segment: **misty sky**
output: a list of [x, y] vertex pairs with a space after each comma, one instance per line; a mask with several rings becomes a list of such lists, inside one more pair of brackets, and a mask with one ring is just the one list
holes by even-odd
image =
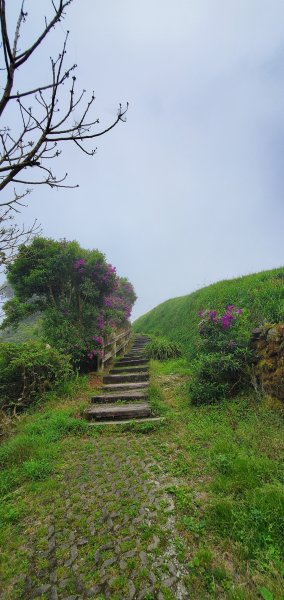
[[[42, 225], [44, 236], [56, 238], [77, 239], [82, 246], [102, 250], [121, 276], [128, 276], [139, 295], [133, 315], [138, 316], [166, 299], [188, 293], [200, 287], [218, 280], [283, 265], [284, 261], [283, 230], [284, 204], [284, 0], [74, 0], [64, 20], [52, 34], [46, 47], [29, 66], [26, 83], [46, 83], [49, 79], [49, 57], [60, 49], [66, 29], [71, 30], [66, 64], [78, 63], [78, 89], [94, 90], [97, 99], [94, 114], [106, 125], [115, 118], [119, 102], [130, 102], [126, 124], [121, 123], [107, 135], [97, 140], [98, 154], [92, 159], [67, 145], [55, 168], [58, 174], [68, 171], [70, 183], [80, 183], [79, 189], [56, 191], [41, 187], [35, 189], [22, 216], [27, 224], [37, 217]], [[48, 1], [29, 0], [25, 3], [29, 13], [26, 29], [26, 39], [32, 39], [33, 30], [40, 28]]]

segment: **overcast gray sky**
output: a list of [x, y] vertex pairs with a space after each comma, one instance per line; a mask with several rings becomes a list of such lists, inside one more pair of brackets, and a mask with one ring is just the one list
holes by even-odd
[[[78, 86], [96, 93], [95, 113], [105, 125], [115, 119], [118, 102], [130, 101], [126, 124], [119, 124], [112, 132], [98, 140], [98, 154], [92, 159], [65, 145], [63, 158], [58, 161], [58, 172], [70, 172], [70, 182], [81, 184], [78, 190], [54, 191], [41, 187], [35, 190], [23, 215], [27, 223], [37, 216], [42, 225], [44, 235], [57, 238], [77, 239], [83, 247], [98, 247], [117, 268], [119, 274], [130, 278], [139, 296], [133, 315], [139, 316], [164, 300], [187, 293], [218, 280], [284, 265], [283, 228], [284, 206], [284, 0], [74, 0], [67, 13], [66, 18], [53, 33], [42, 56], [29, 65], [27, 81], [45, 82], [49, 72], [48, 56], [60, 48], [66, 30], [70, 29], [67, 63], [78, 62]], [[28, 38], [42, 22], [47, 1], [27, 0], [26, 5], [30, 15], [26, 30]]]

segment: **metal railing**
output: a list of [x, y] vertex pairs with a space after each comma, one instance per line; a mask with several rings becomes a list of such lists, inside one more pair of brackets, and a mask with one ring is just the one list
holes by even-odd
[[130, 327], [120, 332], [112, 337], [105, 340], [102, 347], [103, 355], [98, 361], [98, 371], [103, 371], [106, 363], [110, 360], [114, 358], [121, 352], [125, 351], [126, 348], [130, 341], [132, 333], [131, 327]]

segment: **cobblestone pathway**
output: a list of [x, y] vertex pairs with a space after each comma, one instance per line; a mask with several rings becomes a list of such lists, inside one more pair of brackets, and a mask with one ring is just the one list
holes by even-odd
[[159, 461], [154, 458], [150, 448], [154, 443], [150, 436], [127, 435], [110, 437], [104, 436], [91, 440], [78, 439], [78, 450], [74, 452], [74, 443], [62, 462], [58, 488], [53, 494], [52, 502], [47, 502], [45, 517], [41, 517], [28, 524], [26, 530], [28, 543], [29, 565], [29, 576], [25, 578], [23, 599], [78, 600], [90, 598], [98, 600], [182, 600], [189, 597], [183, 583], [185, 570], [178, 558], [173, 501], [166, 488], [174, 482], [165, 475]]

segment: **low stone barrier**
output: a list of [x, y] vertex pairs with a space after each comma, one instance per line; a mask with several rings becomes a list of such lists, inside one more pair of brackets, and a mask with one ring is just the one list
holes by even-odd
[[254, 330], [252, 334], [252, 342], [256, 352], [255, 374], [257, 383], [261, 388], [265, 394], [277, 399], [284, 403], [284, 323], [278, 323], [276, 324], [267, 324]]

